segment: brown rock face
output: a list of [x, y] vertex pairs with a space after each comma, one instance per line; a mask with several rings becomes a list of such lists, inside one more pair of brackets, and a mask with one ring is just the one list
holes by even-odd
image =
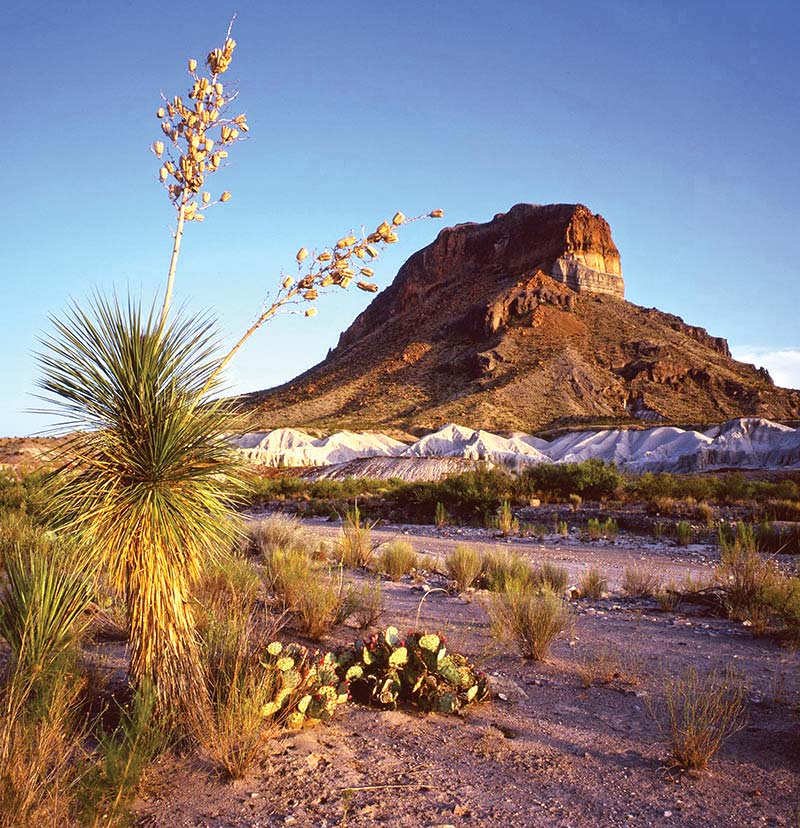
[[775, 388], [765, 371], [731, 360], [726, 341], [672, 315], [626, 303], [619, 254], [606, 221], [581, 205], [520, 205], [484, 224], [464, 224], [443, 230], [432, 244], [411, 256], [391, 284], [360, 314], [325, 360], [289, 384], [245, 398], [254, 406], [254, 423], [261, 427], [371, 428], [417, 434], [451, 420], [475, 428], [533, 431], [555, 422], [628, 422], [641, 420], [701, 423], [750, 414], [778, 419], [800, 417], [800, 392]]

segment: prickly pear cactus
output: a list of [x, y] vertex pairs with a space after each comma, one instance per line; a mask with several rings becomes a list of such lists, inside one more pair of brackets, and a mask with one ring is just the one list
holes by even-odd
[[291, 729], [298, 729], [306, 725], [329, 720], [339, 706], [347, 702], [349, 697], [347, 680], [339, 677], [337, 660], [332, 653], [312, 652], [298, 644], [283, 645], [279, 642], [272, 642], [266, 648], [261, 661], [266, 681], [270, 682], [273, 689], [271, 700], [261, 707], [262, 716]]
[[409, 702], [425, 710], [453, 713], [470, 703], [485, 699], [488, 694], [488, 683], [485, 674], [475, 671], [462, 655], [447, 653], [444, 636], [411, 630], [403, 639], [395, 627], [389, 627], [385, 632], [357, 641], [353, 648], [338, 652], [337, 658], [339, 678], [349, 683], [350, 693], [359, 701], [395, 708], [400, 701]]

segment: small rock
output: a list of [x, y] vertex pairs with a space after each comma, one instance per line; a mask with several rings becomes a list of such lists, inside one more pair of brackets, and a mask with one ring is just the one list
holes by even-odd
[[663, 816], [668, 818], [672, 816], [673, 814], [674, 813], [670, 810], [666, 810], [663, 812]]

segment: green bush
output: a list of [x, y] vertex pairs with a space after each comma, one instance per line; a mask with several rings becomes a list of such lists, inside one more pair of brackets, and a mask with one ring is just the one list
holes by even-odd
[[607, 464], [597, 458], [578, 463], [555, 464], [543, 463], [527, 466], [520, 474], [514, 484], [514, 497], [527, 501], [531, 497], [540, 494], [548, 498], [567, 502], [572, 494], [577, 494], [584, 500], [603, 500], [615, 497], [623, 481], [622, 473], [612, 464]]

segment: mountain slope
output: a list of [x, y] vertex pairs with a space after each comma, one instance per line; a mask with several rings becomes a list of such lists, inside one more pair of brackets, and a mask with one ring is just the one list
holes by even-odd
[[800, 392], [776, 388], [766, 372], [731, 359], [726, 342], [672, 315], [625, 302], [619, 255], [607, 223], [582, 205], [518, 205], [485, 224], [465, 224], [443, 230], [432, 244], [411, 256], [393, 281], [350, 326], [324, 361], [282, 387], [246, 396], [258, 428], [298, 426], [321, 429], [379, 429], [385, 432], [420, 434], [449, 421], [496, 431], [533, 431], [559, 423], [604, 422], [719, 422], [743, 415], [780, 419], [800, 417]]

